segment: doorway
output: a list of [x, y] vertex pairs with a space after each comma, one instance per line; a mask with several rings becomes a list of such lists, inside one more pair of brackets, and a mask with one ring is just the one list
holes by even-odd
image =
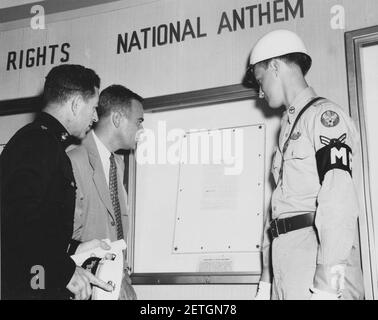
[[346, 44], [347, 64], [350, 105], [350, 112], [359, 130], [361, 142], [361, 158], [355, 161], [354, 169], [357, 179], [357, 186], [360, 198], [360, 203], [362, 207], [362, 213], [360, 217], [360, 232], [362, 263], [363, 268], [366, 299], [378, 299], [378, 264], [377, 266], [378, 253], [378, 144], [376, 140], [378, 136], [378, 126], [376, 122], [378, 118], [378, 26], [345, 33], [347, 34], [345, 38]]

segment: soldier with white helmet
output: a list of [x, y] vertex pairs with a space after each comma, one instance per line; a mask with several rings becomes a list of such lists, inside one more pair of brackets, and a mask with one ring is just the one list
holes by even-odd
[[[259, 85], [260, 98], [264, 97], [271, 108], [286, 107], [281, 123], [281, 130], [272, 165], [272, 173], [276, 184], [271, 201], [272, 216], [266, 218], [263, 246], [263, 270], [256, 299], [362, 299], [364, 295], [360, 258], [357, 222], [360, 210], [352, 176], [352, 159], [358, 150], [358, 134], [352, 120], [341, 107], [326, 99], [319, 97], [307, 83], [304, 77], [311, 66], [312, 60], [302, 40], [293, 32], [286, 30], [277, 30], [267, 34], [256, 43], [251, 53], [247, 76]], [[272, 265], [273, 278], [269, 272]]]

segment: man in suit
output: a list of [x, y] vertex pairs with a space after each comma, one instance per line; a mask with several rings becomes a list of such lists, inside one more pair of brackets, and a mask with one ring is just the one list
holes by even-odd
[[[79, 241], [89, 241], [93, 239], [103, 239], [107, 238], [113, 241], [120, 239], [127, 239], [129, 221], [128, 217], [127, 194], [123, 184], [124, 168], [123, 157], [114, 153], [119, 150], [128, 150], [136, 148], [136, 135], [142, 130], [143, 114], [142, 98], [130, 90], [120, 85], [112, 85], [102, 91], [100, 95], [98, 110], [99, 120], [94, 130], [89, 133], [80, 146], [68, 152], [73, 166], [74, 175], [77, 183], [76, 204], [73, 238]], [[127, 263], [125, 258], [124, 273], [120, 295], [120, 299], [130, 300], [136, 298], [127, 270]]]

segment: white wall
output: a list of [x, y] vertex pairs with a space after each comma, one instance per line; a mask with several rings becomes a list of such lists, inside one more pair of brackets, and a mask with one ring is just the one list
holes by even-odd
[[8, 141], [13, 135], [17, 131], [26, 124], [31, 122], [34, 118], [34, 114], [30, 113], [26, 113], [24, 114], [1, 116], [0, 119], [0, 145], [6, 144]]
[[[251, 29], [247, 17], [245, 29], [232, 32], [225, 30], [220, 34], [216, 34], [224, 11], [231, 20], [233, 8], [239, 11], [249, 5], [260, 3], [264, 5], [270, 1], [230, 0], [173, 0], [145, 1], [139, 5], [95, 15], [83, 16], [84, 9], [78, 11], [82, 14], [78, 16], [71, 12], [48, 16], [46, 30], [33, 30], [28, 26], [17, 30], [15, 23], [4, 24], [1, 28], [0, 39], [0, 66], [2, 70], [0, 77], [1, 92], [0, 99], [32, 96], [40, 91], [44, 76], [52, 65], [41, 66], [22, 70], [5, 71], [7, 53], [12, 50], [18, 50], [41, 46], [47, 44], [69, 42], [71, 46], [70, 62], [79, 63], [95, 68], [103, 80], [103, 86], [116, 82], [124, 83], [145, 97], [155, 96], [240, 83], [251, 47], [256, 40], [267, 31], [279, 28], [287, 28], [298, 32], [303, 38], [313, 58], [314, 64], [308, 76], [309, 81], [321, 95], [329, 97], [346, 108], [348, 103], [344, 43], [344, 32], [350, 30], [378, 24], [378, 2], [374, 0], [355, 1], [351, 0], [325, 0], [319, 1], [303, 0], [304, 17], [289, 18], [289, 21], [267, 24], [264, 17], [262, 26], [256, 25]], [[201, 21], [201, 29], [208, 36], [197, 39], [189, 39], [183, 42], [139, 50], [135, 49], [126, 54], [116, 54], [117, 34], [127, 32], [131, 36], [132, 31], [177, 21], [184, 23], [189, 18], [194, 28], [197, 16]], [[331, 12], [335, 5], [341, 5], [345, 11], [345, 29], [332, 29], [331, 24], [335, 15]], [[122, 4], [104, 5], [103, 10], [113, 10]], [[289, 0], [293, 6], [300, 0]], [[97, 7], [96, 11], [101, 11], [101, 7]], [[278, 2], [281, 9], [283, 2]]]

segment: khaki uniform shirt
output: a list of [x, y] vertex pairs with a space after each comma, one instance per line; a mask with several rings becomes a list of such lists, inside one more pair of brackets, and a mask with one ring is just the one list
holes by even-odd
[[[321, 185], [319, 178], [316, 159], [316, 152], [329, 144], [332, 139], [338, 139], [350, 147], [353, 155], [358, 149], [358, 133], [350, 117], [338, 106], [329, 100], [323, 99], [319, 100], [302, 114], [291, 137], [287, 150], [283, 153], [284, 144], [288, 138], [295, 120], [302, 108], [318, 95], [310, 88], [306, 88], [296, 98], [292, 105], [285, 113], [282, 119], [278, 146], [275, 152], [272, 164], [272, 172], [276, 185], [271, 201], [272, 219], [285, 218], [310, 212], [317, 212], [315, 221], [320, 243], [318, 251], [317, 266], [314, 283], [326, 283], [330, 281], [330, 271], [333, 266], [340, 264], [348, 265], [352, 248], [357, 237], [357, 218], [359, 214], [359, 207], [354, 184], [349, 172], [339, 169], [333, 169], [327, 172]], [[263, 249], [264, 266], [269, 262], [268, 253], [270, 242], [268, 235], [269, 219], [266, 219]], [[350, 154], [336, 153], [332, 156], [350, 165], [351, 159]]]

